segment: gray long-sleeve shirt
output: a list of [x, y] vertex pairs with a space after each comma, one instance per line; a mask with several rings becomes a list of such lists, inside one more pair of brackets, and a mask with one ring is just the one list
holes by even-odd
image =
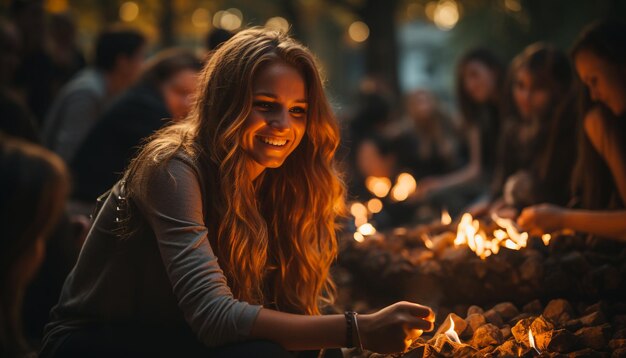
[[52, 321], [45, 328], [44, 346], [51, 345], [66, 333], [83, 325], [97, 323], [137, 323], [171, 327], [186, 322], [202, 342], [208, 346], [217, 346], [243, 339], [248, 335], [261, 307], [237, 300], [233, 297], [217, 259], [209, 243], [203, 217], [203, 178], [193, 160], [179, 153], [158, 171], [148, 183], [148, 199], [144, 202], [134, 201], [143, 219], [142, 228], [124, 239], [119, 238], [120, 214], [125, 199], [121, 183], [116, 184], [106, 198], [87, 237], [75, 266], [66, 280], [58, 303], [51, 312]]

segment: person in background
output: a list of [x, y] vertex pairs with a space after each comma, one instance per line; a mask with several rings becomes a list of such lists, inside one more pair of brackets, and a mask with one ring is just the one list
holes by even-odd
[[76, 36], [77, 30], [74, 17], [69, 13], [50, 14], [50, 52], [54, 61], [55, 69], [54, 77], [56, 92], [80, 70], [86, 66], [86, 61], [81, 51], [76, 42]]
[[48, 29], [46, 25], [46, 16], [43, 0], [11, 0], [9, 8], [10, 18], [14, 21], [17, 28], [20, 40], [20, 58], [19, 65], [14, 74], [14, 85], [20, 90], [20, 94], [28, 108], [34, 116], [38, 128], [42, 127], [45, 116], [51, 105], [55, 96], [55, 68], [53, 58], [48, 47]]
[[102, 112], [111, 99], [132, 85], [139, 75], [145, 56], [146, 39], [142, 34], [134, 30], [114, 27], [101, 32], [96, 40], [94, 65], [81, 71], [68, 83], [61, 90], [47, 115], [43, 129], [43, 143], [62, 157], [68, 164], [72, 161], [78, 149], [96, 123]]
[[218, 47], [233, 37], [233, 33], [227, 30], [218, 28], [214, 28], [206, 35], [205, 42], [205, 49], [209, 55], [215, 51]]
[[426, 177], [419, 181], [414, 198], [421, 199], [445, 190], [453, 188], [461, 188], [457, 195], [468, 196], [468, 201], [476, 200], [487, 193], [487, 187], [493, 173], [501, 119], [500, 110], [500, 95], [503, 91], [504, 68], [500, 61], [490, 50], [483, 48], [476, 48], [467, 52], [458, 62], [456, 73], [456, 88], [462, 119], [462, 130], [468, 158], [467, 164], [452, 172], [444, 175]]
[[603, 21], [592, 24], [583, 31], [573, 47], [572, 56], [577, 73], [586, 88], [583, 93], [584, 115], [582, 119], [580, 140], [578, 146], [579, 159], [575, 167], [573, 187], [576, 193], [580, 194], [580, 209], [571, 209], [549, 204], [542, 204], [525, 208], [518, 219], [518, 224], [525, 230], [551, 233], [565, 228], [598, 236], [626, 241], [626, 169], [626, 24], [618, 22]]
[[399, 302], [374, 313], [357, 316], [353, 313], [321, 315], [332, 299], [334, 288], [329, 270], [337, 255], [336, 219], [345, 212], [344, 188], [334, 156], [340, 139], [338, 125], [327, 100], [315, 59], [309, 50], [285, 34], [261, 28], [242, 30], [216, 51], [202, 71], [195, 107], [187, 118], [157, 132], [133, 159], [124, 176], [103, 199], [76, 265], [66, 280], [58, 305], [53, 309], [40, 354], [42, 358], [76, 356], [102, 357], [149, 356], [214, 357], [290, 357], [290, 352], [357, 346], [380, 352], [402, 352], [424, 331], [433, 329], [434, 314], [430, 308], [410, 302]]
[[16, 69], [19, 67], [19, 49], [20, 45], [19, 34], [13, 24], [7, 20], [0, 18], [0, 128], [0, 132], [13, 136], [25, 139], [35, 143], [39, 143], [39, 135], [35, 118], [23, 102], [13, 85], [13, 81]]
[[37, 271], [44, 257], [47, 238], [61, 214], [65, 205], [65, 199], [69, 189], [69, 178], [64, 164], [60, 158], [44, 148], [21, 139], [0, 135], [0, 227], [2, 231], [0, 238], [0, 356], [8, 358], [24, 357], [29, 355], [30, 349], [23, 335], [21, 317], [22, 299], [27, 286]]
[[83, 205], [89, 208], [85, 213], [91, 213], [91, 204], [94, 204], [97, 197], [113, 186], [136, 153], [137, 148], [142, 144], [142, 140], [151, 135], [170, 120], [177, 121], [187, 116], [192, 104], [192, 97], [197, 85], [197, 75], [202, 67], [201, 61], [189, 51], [178, 49], [168, 49], [158, 54], [147, 63], [137, 84], [127, 91], [106, 110], [86, 139], [70, 165], [74, 180], [73, 199], [84, 203]]
[[529, 46], [512, 61], [507, 88], [508, 90], [505, 100], [506, 122], [503, 130], [498, 153], [499, 157], [492, 187], [494, 200], [491, 210], [510, 217], [517, 216], [523, 207], [542, 202], [549, 202], [565, 206], [570, 200], [571, 175], [576, 157], [576, 128], [575, 87], [573, 71], [566, 54], [550, 45], [537, 43]]

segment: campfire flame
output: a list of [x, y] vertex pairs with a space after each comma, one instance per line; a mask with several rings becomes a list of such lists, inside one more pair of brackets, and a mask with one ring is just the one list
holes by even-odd
[[537, 353], [537, 354], [541, 354], [541, 353], [537, 347], [536, 348], [534, 337], [532, 333], [532, 331], [529, 327], [528, 335], [530, 347], [534, 349]]
[[461, 343], [461, 341], [457, 333], [454, 328], [455, 328], [455, 325], [453, 320], [451, 316], [450, 319], [450, 325], [449, 329], [445, 332], [444, 333], [450, 340], [457, 343]]
[[[527, 232], [521, 232], [514, 221], [510, 219], [500, 217], [496, 215], [492, 215], [492, 220], [500, 227], [493, 231], [491, 236], [487, 234], [485, 230], [481, 228], [479, 221], [474, 219], [470, 213], [464, 213], [457, 227], [457, 233], [454, 242], [455, 246], [465, 245], [478, 256], [483, 259], [493, 254], [498, 254], [501, 246], [513, 250], [519, 250], [527, 246], [529, 236]], [[548, 233], [542, 236], [544, 244], [548, 245], [551, 237]]]
[[441, 224], [445, 225], [449, 225], [452, 223], [452, 219], [447, 209], [443, 209], [441, 215]]

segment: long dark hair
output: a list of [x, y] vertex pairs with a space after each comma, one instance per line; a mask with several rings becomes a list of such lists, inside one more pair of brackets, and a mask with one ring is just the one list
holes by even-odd
[[[572, 190], [580, 195], [581, 206], [590, 209], [600, 209], [613, 208], [624, 205], [617, 192], [615, 181], [606, 162], [596, 150], [585, 133], [583, 120], [585, 115], [596, 107], [605, 119], [612, 120], [621, 130], [623, 136], [625, 132], [626, 124], [623, 120], [617, 120], [614, 114], [603, 104], [593, 102], [587, 88], [581, 86], [580, 95], [581, 115], [579, 119], [578, 152], [578, 160], [573, 174]], [[599, 21], [589, 25], [582, 31], [571, 50], [571, 56], [574, 61], [579, 53], [587, 51], [618, 68], [626, 67], [626, 23], [611, 21]], [[624, 151], [626, 143], [621, 143]], [[626, 83], [626, 78], [622, 78], [622, 82]]]
[[27, 283], [25, 278], [18, 276], [22, 273], [15, 271], [15, 265], [31, 250], [38, 240], [47, 237], [62, 212], [69, 189], [68, 175], [65, 166], [60, 158], [48, 150], [20, 139], [12, 138], [0, 134], [0, 229], [2, 233], [0, 237], [0, 357], [16, 357], [25, 354], [28, 349], [21, 334], [22, 330], [20, 318], [23, 292]]
[[[550, 103], [547, 111], [539, 120], [544, 123], [536, 137], [530, 144], [535, 146], [529, 150], [532, 155], [541, 155], [534, 168], [533, 174], [540, 183], [537, 194], [541, 200], [563, 205], [567, 203], [570, 196], [569, 188], [570, 184], [569, 179], [574, 165], [576, 145], [575, 141], [576, 125], [575, 91], [576, 85], [572, 67], [566, 54], [553, 46], [543, 43], [534, 43], [525, 48], [512, 62], [507, 77], [506, 93], [503, 102], [503, 110], [511, 128], [515, 128], [512, 122], [521, 120], [521, 116], [513, 98], [513, 85], [518, 71], [524, 68], [528, 70], [533, 79], [533, 84], [549, 91], [550, 95]], [[500, 176], [495, 189], [499, 191], [499, 187], [510, 173], [505, 170]], [[517, 133], [508, 133], [509, 136]], [[505, 142], [509, 138], [503, 138]]]
[[[485, 104], [476, 103], [466, 91], [464, 83], [464, 70], [467, 65], [472, 62], [478, 62], [486, 66], [494, 75], [496, 79], [496, 95], [500, 93], [504, 83], [504, 79], [505, 69], [503, 64], [500, 60], [491, 50], [481, 47], [471, 49], [464, 54], [457, 63], [456, 74], [456, 93], [463, 120], [475, 124]], [[497, 96], [493, 101], [487, 104], [497, 109], [498, 101]]]

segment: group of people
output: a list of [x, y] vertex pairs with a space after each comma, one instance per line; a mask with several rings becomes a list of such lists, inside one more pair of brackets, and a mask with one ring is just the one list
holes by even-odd
[[433, 94], [425, 90], [417, 90], [406, 95], [405, 114], [393, 112], [387, 95], [374, 91], [363, 95], [363, 108], [352, 118], [350, 135], [355, 167], [351, 188], [356, 196], [369, 195], [362, 185], [367, 176], [393, 177], [408, 170], [417, 180], [417, 188], [407, 202], [448, 208], [455, 214], [468, 211], [477, 216], [496, 212], [499, 216], [515, 218], [524, 230], [547, 233], [570, 229], [615, 239], [626, 239], [626, 226], [622, 210], [626, 201], [626, 165], [624, 121], [626, 101], [625, 54], [623, 50], [626, 39], [623, 25], [611, 21], [592, 25], [582, 32], [569, 55], [547, 43], [533, 43], [515, 57], [506, 69], [493, 52], [485, 48], [471, 49], [458, 61], [456, 87], [460, 118], [457, 122], [442, 111]]
[[[336, 154], [340, 144], [340, 127], [328, 103], [314, 55], [304, 46], [284, 33], [262, 28], [242, 29], [202, 60], [186, 50], [163, 50], [145, 64], [146, 38], [134, 30], [110, 28], [96, 39], [94, 64], [77, 72], [59, 91], [41, 123], [41, 132], [27, 134], [37, 125], [7, 125], [0, 139], [2, 237], [0, 241], [0, 352], [7, 357], [26, 357], [32, 350], [23, 334], [23, 304], [28, 285], [44, 260], [47, 244], [64, 220], [91, 213], [85, 237], [80, 237], [80, 254], [74, 258], [38, 347], [40, 357], [181, 356], [338, 357], [341, 347], [400, 353], [425, 331], [433, 329], [434, 315], [429, 307], [402, 301], [373, 313], [333, 312], [334, 285], [329, 270], [338, 253], [337, 221], [345, 215], [346, 188]], [[598, 23], [583, 32], [570, 57], [545, 44], [532, 45], [513, 61], [508, 80], [496, 59], [486, 50], [470, 51], [459, 64], [459, 98], [463, 112], [467, 161], [455, 154], [457, 148], [431, 94], [419, 90], [408, 98], [417, 136], [406, 140], [408, 160], [424, 167], [417, 196], [472, 183], [484, 189], [497, 182], [498, 190], [486, 191], [490, 210], [520, 209], [519, 224], [529, 230], [552, 231], [563, 227], [615, 238], [624, 238], [626, 187], [623, 129], [626, 110], [626, 31], [622, 24]], [[355, 159], [378, 174], [391, 176], [401, 161], [376, 166], [362, 156], [369, 151], [385, 158], [390, 139], [370, 133], [402, 132], [371, 116], [390, 114], [385, 102], [371, 97], [368, 123], [353, 126], [361, 145]], [[580, 210], [535, 203], [567, 204], [570, 185], [580, 190]], [[572, 63], [586, 88], [583, 99], [576, 99]], [[0, 25], [3, 49], [9, 43], [11, 24], [4, 22]], [[580, 125], [575, 121], [579, 100], [586, 104]], [[3, 90], [10, 90], [10, 72], [3, 72]], [[15, 116], [2, 121], [14, 124], [26, 117]], [[581, 144], [572, 141], [579, 127]], [[509, 101], [509, 111], [502, 111], [500, 103]], [[12, 96], [6, 102], [17, 106]]]

